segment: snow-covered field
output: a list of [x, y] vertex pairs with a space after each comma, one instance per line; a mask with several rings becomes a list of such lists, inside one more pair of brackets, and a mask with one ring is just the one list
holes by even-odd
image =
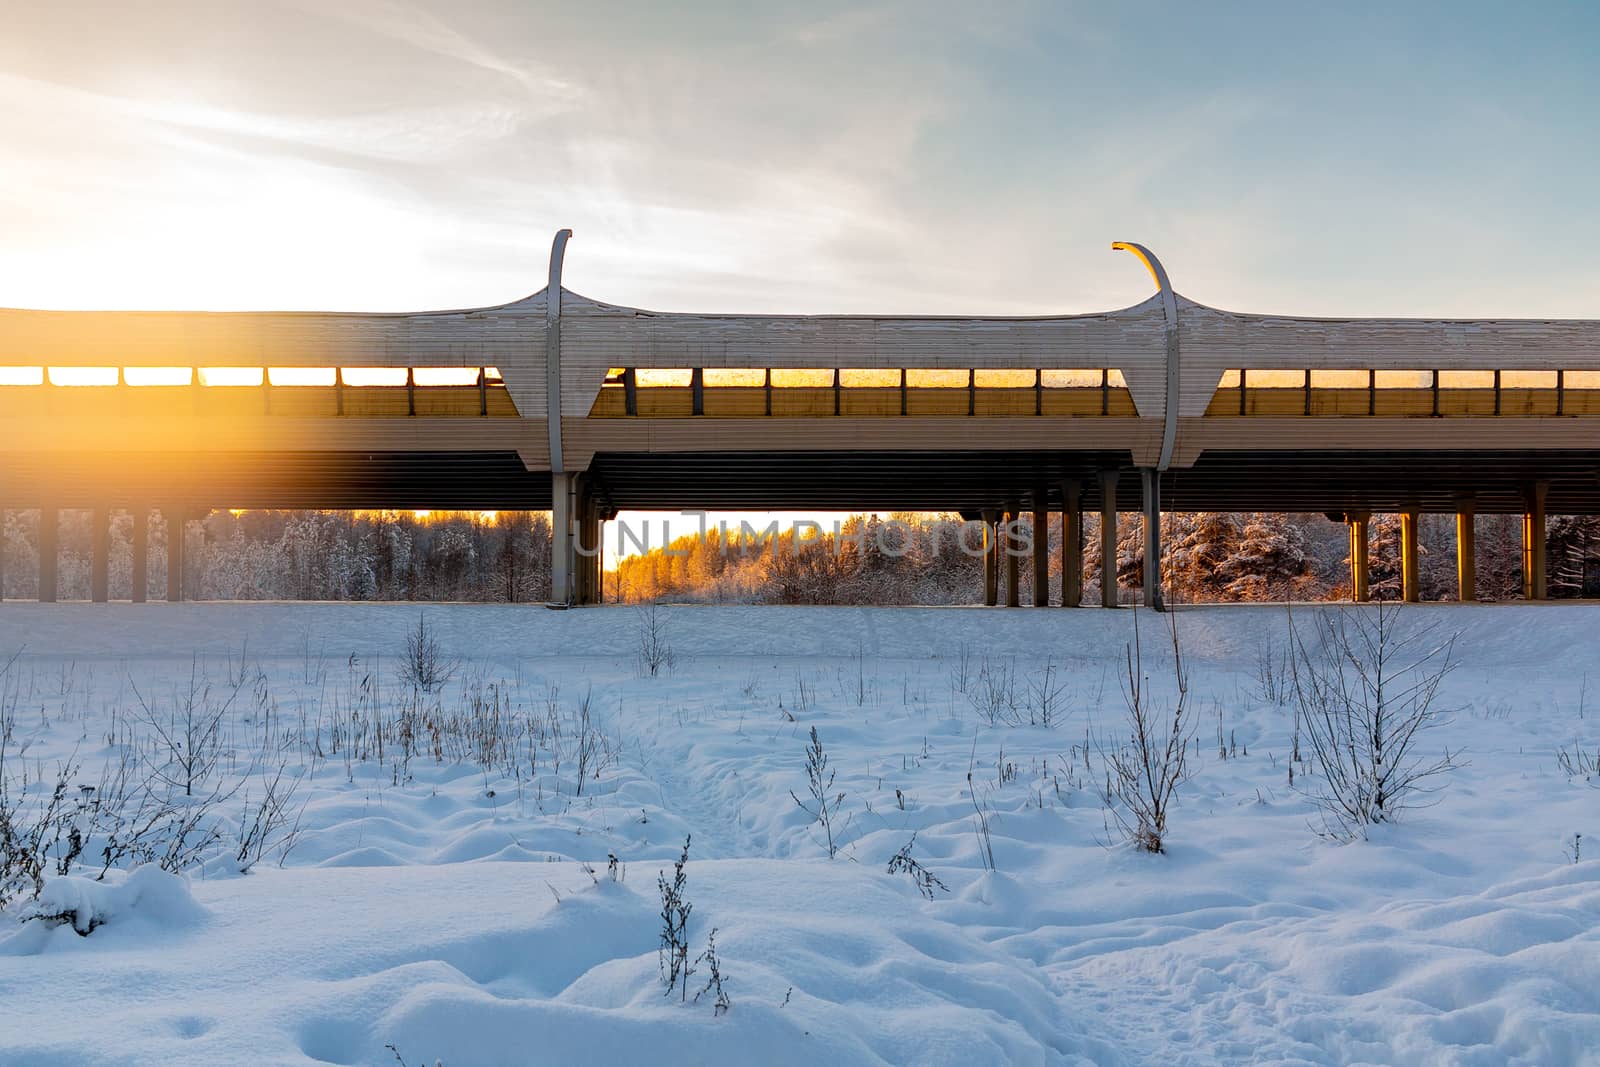
[[[66, 796], [89, 837], [72, 876], [48, 875], [40, 904], [14, 903], [0, 922], [0, 1064], [394, 1064], [825, 1064], [1600, 1063], [1600, 786], [1558, 765], [1559, 751], [1592, 757], [1600, 747], [1600, 608], [1584, 605], [1408, 607], [1399, 618], [1461, 636], [1439, 700], [1450, 720], [1420, 740], [1423, 753], [1460, 752], [1434, 803], [1349, 844], [1316, 836], [1315, 767], [1292, 763], [1294, 711], [1262, 692], [1261, 653], [1280, 656], [1287, 628], [1281, 607], [1188, 608], [1177, 615], [1196, 732], [1161, 856], [1122, 844], [1102, 804], [1107, 754], [1126, 734], [1121, 662], [1137, 619], [1151, 688], [1173, 698], [1163, 620], [1144, 612], [701, 607], [659, 610], [657, 620], [676, 661], [653, 678], [639, 666], [641, 614], [628, 607], [553, 613], [536, 607], [279, 604], [104, 605], [0, 605], [0, 684], [13, 802], [41, 804], [62, 764], [76, 764]], [[105, 798], [125, 752], [141, 788], [156, 768], [185, 785], [182, 752], [201, 763], [191, 799], [169, 802], [217, 839], [177, 878], [150, 866], [95, 880], [105, 842], [87, 798]], [[699, 958], [712, 931], [729, 1010], [718, 1012], [700, 961], [684, 1001], [659, 979], [660, 892], [687, 837], [688, 960]], [[398, 679], [406, 642], [421, 613], [457, 670], [438, 693], [418, 696]], [[269, 830], [259, 863], [239, 874], [240, 837], [274, 776], [292, 823]], [[837, 856], [807, 806], [806, 751], [813, 726], [827, 759]], [[223, 711], [209, 774], [204, 740], [163, 744], [182, 706]], [[911, 853], [948, 891], [885, 868], [915, 834]], [[983, 710], [999, 676], [1010, 671], [1010, 699], [993, 724]], [[93, 932], [18, 918], [32, 911], [70, 912]], [[994, 870], [987, 869], [979, 811], [987, 813]]]

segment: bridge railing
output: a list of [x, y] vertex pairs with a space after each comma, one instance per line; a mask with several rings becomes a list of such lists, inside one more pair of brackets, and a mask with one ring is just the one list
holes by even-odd
[[0, 366], [0, 416], [46, 415], [131, 418], [181, 417], [185, 415], [304, 416], [392, 418], [421, 417], [515, 417], [519, 414], [496, 367], [159, 367], [111, 366]]
[[1537, 417], [1600, 415], [1600, 370], [1405, 370], [1231, 369], [1224, 372], [1205, 414], [1209, 416]]
[[613, 368], [608, 374], [589, 413], [592, 418], [895, 417], [902, 416], [1135, 416], [1136, 409], [1122, 373], [1117, 369], [834, 368]]

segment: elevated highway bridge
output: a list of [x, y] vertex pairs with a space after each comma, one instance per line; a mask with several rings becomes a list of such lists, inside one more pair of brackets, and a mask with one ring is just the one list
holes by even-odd
[[[553, 600], [580, 605], [599, 598], [598, 524], [620, 509], [891, 509], [956, 511], [987, 524], [986, 601], [1017, 602], [1017, 560], [1005, 543], [1016, 522], [1064, 515], [1061, 603], [1082, 602], [1082, 513], [1099, 510], [1103, 535], [1114, 538], [1118, 511], [1324, 511], [1351, 524], [1353, 595], [1366, 597], [1367, 521], [1375, 511], [1402, 514], [1406, 598], [1417, 597], [1416, 522], [1424, 511], [1458, 516], [1460, 597], [1474, 596], [1473, 515], [1521, 513], [1527, 597], [1545, 596], [1544, 515], [1600, 513], [1600, 321], [1581, 320], [1320, 319], [1223, 312], [1178, 295], [1156, 257], [1139, 245], [1116, 243], [1147, 266], [1157, 291], [1139, 305], [1103, 313], [1031, 317], [709, 315], [653, 312], [599, 302], [561, 287], [568, 230], [555, 238], [547, 286], [525, 299], [493, 307], [410, 314], [0, 311], [0, 508], [40, 508], [40, 599], [55, 598], [58, 509], [95, 510], [91, 595], [106, 600], [108, 511], [134, 511], [134, 599], [142, 599], [150, 510], [181, 516], [212, 507], [550, 509], [554, 520]], [[1147, 520], [1145, 598], [1159, 607], [1160, 523]], [[168, 599], [182, 599], [182, 538], [171, 539]], [[1032, 557], [1036, 601], [1049, 602], [1043, 546]], [[1105, 604], [1117, 598], [1113, 541], [1101, 582]]]

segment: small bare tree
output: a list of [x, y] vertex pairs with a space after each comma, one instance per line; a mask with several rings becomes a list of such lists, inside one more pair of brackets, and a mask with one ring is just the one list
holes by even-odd
[[1315, 629], [1320, 639], [1314, 649], [1294, 631], [1293, 691], [1313, 760], [1320, 773], [1306, 792], [1320, 811], [1322, 835], [1343, 839], [1366, 836], [1370, 825], [1392, 821], [1407, 809], [1430, 804], [1441, 783], [1434, 780], [1460, 765], [1447, 747], [1438, 757], [1422, 755], [1418, 749], [1427, 732], [1451, 721], [1437, 705], [1439, 686], [1453, 668], [1453, 637], [1439, 640], [1437, 624], [1413, 625], [1400, 610], [1381, 604], [1369, 611], [1341, 610], [1320, 615]]
[[449, 683], [459, 668], [459, 659], [444, 653], [424, 613], [419, 615], [417, 627], [407, 635], [406, 649], [399, 668], [399, 680], [406, 687], [421, 693], [435, 693]]
[[1027, 684], [1028, 723], [1051, 727], [1057, 726], [1064, 712], [1066, 684], [1061, 678], [1061, 671], [1050, 657], [1042, 669], [1029, 678]]
[[665, 615], [659, 611], [654, 600], [638, 608], [639, 636], [638, 661], [641, 674], [656, 678], [662, 669], [672, 670], [675, 665], [675, 655], [668, 636]]
[[1177, 697], [1169, 709], [1157, 707], [1144, 673], [1137, 609], [1134, 616], [1134, 641], [1126, 650], [1126, 674], [1123, 687], [1130, 738], [1126, 743], [1100, 752], [1108, 770], [1103, 800], [1120, 836], [1143, 851], [1160, 854], [1165, 851], [1168, 816], [1179, 786], [1188, 778], [1187, 751], [1195, 728], [1187, 706], [1188, 693], [1187, 678], [1179, 644], [1175, 614], [1168, 613]]
[[243, 685], [243, 676], [231, 680], [220, 699], [214, 698], [210, 683], [199, 671], [197, 659], [191, 663], [191, 673], [187, 688], [174, 691], [174, 711], [163, 717], [129, 681], [141, 708], [141, 717], [159, 742], [154, 777], [174, 789], [181, 789], [186, 798], [202, 791], [222, 757], [222, 726]]

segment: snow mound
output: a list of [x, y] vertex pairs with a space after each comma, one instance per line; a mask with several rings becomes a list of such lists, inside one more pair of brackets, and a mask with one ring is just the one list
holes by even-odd
[[[538, 1034], [538, 1062], [849, 1064], [1102, 1064], [1119, 1062], [1113, 1051], [1086, 1038], [1055, 997], [1046, 974], [939, 918], [900, 882], [856, 865], [739, 860], [690, 862], [691, 952], [700, 952], [712, 927], [732, 1007], [725, 1016], [713, 1014], [710, 995], [694, 1000], [708, 975], [703, 964], [690, 980], [689, 999], [666, 993], [658, 974], [654, 869], [641, 864], [627, 884], [581, 884], [537, 905], [536, 921], [455, 934], [375, 960], [339, 977], [298, 1032], [300, 1052], [321, 1062], [368, 1062], [388, 1042], [424, 1062], [525, 1063], [530, 1034]], [[500, 880], [508, 872], [485, 866], [480, 876]]]
[[[1469, 895], [1380, 905], [1368, 914], [1265, 915], [1195, 927], [1188, 937], [1093, 958], [1058, 972], [1064, 989], [1091, 990], [1109, 1006], [1134, 999], [1158, 1007], [1153, 1016], [1180, 1024], [1185, 1035], [1212, 1052], [1191, 1057], [1194, 1063], [1230, 1063], [1237, 1057], [1276, 1062], [1331, 1064], [1362, 1062], [1543, 1065], [1594, 1063], [1600, 1032], [1600, 862], [1587, 862]], [[1128, 1016], [1110, 1015], [1124, 1047], [1160, 1048], [1172, 1033], [1152, 1033]]]
[[18, 922], [49, 927], [69, 926], [84, 938], [100, 927], [137, 921], [140, 925], [167, 929], [191, 926], [203, 918], [206, 910], [192, 897], [187, 880], [149, 863], [126, 873], [110, 871], [105, 882], [78, 876], [58, 876], [47, 881], [38, 899], [18, 910]]

